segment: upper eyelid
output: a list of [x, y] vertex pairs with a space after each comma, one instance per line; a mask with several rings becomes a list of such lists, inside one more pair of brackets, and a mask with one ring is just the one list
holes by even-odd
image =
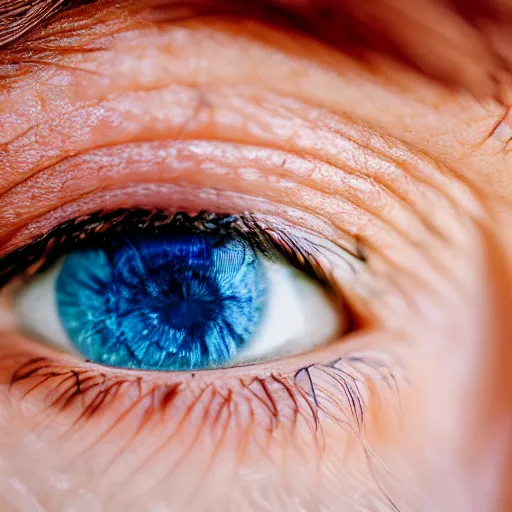
[[[467, 190], [459, 186], [455, 187], [455, 182], [446, 175], [442, 177], [437, 166], [426, 160], [421, 164], [425, 168], [431, 167], [429, 179], [422, 178], [422, 173], [415, 173], [415, 165], [406, 167], [407, 156], [405, 160], [403, 151], [401, 157], [406, 162], [397, 163], [394, 158], [381, 149], [388, 144], [397, 144], [399, 142], [387, 141], [385, 137], [376, 132], [368, 139], [367, 128], [363, 125], [359, 128], [356, 122], [346, 119], [342, 122], [343, 117], [336, 114], [334, 118], [342, 130], [331, 129], [326, 122], [321, 125], [325, 131], [324, 133], [333, 137], [333, 144], [342, 143], [348, 147], [352, 146], [351, 150], [344, 156], [352, 159], [343, 165], [345, 169], [351, 169], [350, 173], [373, 182], [392, 196], [396, 195], [395, 199], [407, 201], [407, 197], [394, 190], [395, 184], [386, 177], [386, 173], [382, 172], [382, 178], [371, 169], [371, 177], [367, 175], [368, 169], [358, 170], [355, 166], [357, 159], [361, 160], [362, 155], [369, 151], [374, 153], [374, 158], [381, 160], [383, 165], [391, 169], [395, 168], [410, 179], [417, 180], [421, 186], [431, 188], [433, 192], [438, 193], [454, 207], [460, 201], [465, 202], [465, 207], [469, 206]], [[306, 157], [318, 160], [319, 165], [337, 165], [336, 158], [332, 152], [326, 161], [315, 152], [308, 154], [306, 149]], [[364, 146], [356, 139], [358, 131], [363, 133], [368, 145]], [[411, 162], [421, 162], [417, 155], [410, 154]], [[304, 108], [316, 108], [304, 103]], [[350, 156], [350, 152], [360, 156], [355, 158]], [[325, 111], [324, 115], [333, 116]], [[296, 108], [292, 115], [297, 115]]]
[[[332, 153], [322, 158], [317, 151], [306, 151], [306, 155], [324, 165], [343, 165], [350, 173], [365, 179], [369, 178], [382, 187], [384, 191], [399, 200], [407, 202], [407, 196], [394, 190], [394, 183], [387, 178], [386, 172], [376, 173], [372, 170], [357, 168], [363, 160], [362, 156], [367, 152], [373, 154], [372, 158], [380, 161], [382, 167], [399, 170], [403, 174], [416, 181], [423, 187], [430, 188], [433, 192], [438, 193], [454, 206], [462, 202], [465, 208], [472, 207], [474, 213], [478, 208], [470, 203], [468, 191], [469, 182], [460, 187], [459, 178], [449, 167], [440, 165], [413, 147], [408, 147], [402, 143], [340, 112], [330, 112], [313, 103], [308, 103], [305, 98], [286, 98], [279, 94], [273, 94], [267, 91], [263, 97], [270, 111], [277, 105], [290, 115], [295, 116], [306, 127], [314, 128], [314, 123], [301, 116], [300, 108], [301, 104], [309, 112], [314, 112], [316, 116], [321, 115], [318, 119], [316, 129], [322, 129], [326, 135], [333, 137], [334, 144], [342, 144], [347, 147], [352, 146], [351, 153], [362, 155], [357, 158], [343, 161]], [[228, 97], [233, 93], [229, 89], [225, 91], [207, 91], [198, 86], [188, 89], [173, 83], [173, 86], [158, 87], [155, 91], [173, 90], [177, 87], [190, 92], [190, 113], [185, 116], [183, 126], [173, 126], [180, 137], [184, 137], [189, 129], [189, 124], [200, 127], [202, 121], [197, 115], [201, 113], [203, 100], [208, 109], [223, 107], [227, 108], [226, 99], [222, 100], [223, 95]], [[262, 99], [253, 91], [238, 90], [241, 99], [256, 106]], [[36, 173], [46, 169], [44, 162], [31, 169], [23, 172], [23, 180]], [[32, 130], [37, 129], [37, 124], [26, 131], [25, 136], [34, 153]], [[88, 149], [99, 149], [106, 145], [91, 144]], [[70, 155], [59, 156], [61, 160], [76, 154], [77, 149], [73, 149]], [[397, 151], [391, 151], [387, 148], [394, 145], [401, 148]], [[16, 144], [21, 149], [26, 145], [20, 140]], [[20, 169], [11, 169], [13, 177], [18, 173]], [[291, 110], [287, 104], [290, 100], [295, 104]], [[421, 172], [414, 172], [418, 163], [421, 168]], [[402, 161], [398, 162], [394, 154], [398, 153]], [[174, 134], [167, 130], [166, 138]], [[74, 113], [66, 112], [63, 119]], [[364, 136], [365, 144], [357, 139]], [[56, 161], [53, 157], [50, 165], [55, 165]], [[412, 165], [408, 165], [408, 159]]]
[[[349, 255], [351, 252], [357, 255], [357, 259], [363, 260], [367, 259], [365, 255], [361, 253], [361, 245], [362, 241], [357, 238], [349, 237], [344, 241], [349, 245], [341, 244], [341, 246], [338, 242], [326, 241], [328, 246], [322, 248], [322, 251], [327, 251], [327, 254], [332, 253], [332, 256], [336, 256], [338, 253], [348, 251]], [[389, 256], [385, 258], [389, 265], [393, 268], [397, 267], [396, 262], [389, 260]], [[375, 251], [375, 247], [366, 244], [362, 244], [374, 253]], [[316, 238], [319, 234], [312, 233], [313, 238]], [[345, 285], [347, 285], [347, 279], [348, 275], [345, 275]], [[29, 233], [33, 232], [33, 227], [30, 227]], [[267, 223], [267, 225], [272, 226], [272, 222]], [[305, 229], [305, 233], [307, 233], [307, 226]], [[294, 211], [298, 208], [294, 207]], [[304, 212], [309, 214], [312, 212]], [[140, 188], [139, 184], [138, 188]]]
[[[387, 258], [388, 262], [388, 266], [389, 264], [393, 269], [398, 266], [397, 265], [395, 262], [391, 261], [389, 261], [389, 257]], [[371, 249], [372, 247], [371, 240], [367, 241], [369, 242], [364, 241], [364, 245], [370, 244], [368, 245]], [[402, 266], [399, 263], [398, 267]], [[412, 274], [411, 275], [412, 277]]]
[[[134, 229], [133, 223], [138, 219], [145, 224], [135, 231], [143, 233], [146, 229], [158, 229], [160, 233], [165, 228], [172, 228], [178, 216], [161, 210], [124, 210], [97, 212], [97, 218], [92, 214], [70, 220], [63, 224], [55, 227], [43, 236], [22, 247], [13, 250], [0, 258], [0, 287], [27, 268], [37, 266], [44, 269], [62, 255], [62, 251], [77, 250], [83, 242], [87, 242], [87, 234], [98, 237], [100, 242], [105, 237], [115, 236], [123, 226], [123, 221], [129, 220], [131, 229]], [[315, 266], [313, 251], [318, 249], [312, 241], [304, 238], [309, 233], [305, 230], [295, 230], [290, 226], [269, 219], [265, 220], [266, 228], [260, 226], [254, 216], [246, 213], [238, 216], [230, 215], [234, 220], [233, 225], [239, 228], [241, 234], [245, 232], [246, 236], [254, 238], [254, 242], [264, 244], [258, 249], [264, 251], [282, 251], [282, 254], [293, 259], [295, 252], [300, 251], [297, 256], [305, 260], [304, 262]], [[347, 263], [355, 274], [355, 266], [349, 262], [348, 257], [360, 263], [366, 263], [366, 257], [360, 245], [356, 245], [353, 253], [349, 248], [339, 248], [339, 256], [346, 258]], [[191, 228], [206, 218], [206, 212], [202, 212], [193, 217], [184, 213], [178, 214]], [[61, 249], [60, 244], [65, 244]]]
[[[327, 112], [313, 105], [295, 100], [291, 101], [293, 107], [292, 112], [299, 112], [299, 120], [304, 117], [300, 107], [322, 113], [326, 118], [324, 122], [320, 124], [325, 131], [321, 133], [325, 143], [326, 136], [332, 137], [332, 150], [328, 161], [332, 158], [336, 158], [334, 150], [341, 141], [350, 149], [345, 156], [357, 163], [358, 157], [366, 159], [365, 151], [369, 150], [357, 142], [353, 134], [360, 132], [371, 149], [376, 152], [376, 157], [382, 162], [387, 163], [389, 167], [380, 166], [362, 170], [363, 177], [368, 170], [373, 174], [377, 168], [377, 177], [381, 171], [385, 182], [389, 179], [390, 187], [405, 185], [405, 189], [410, 189], [411, 194], [417, 194], [417, 204], [430, 211], [424, 203], [425, 198], [422, 187], [416, 189], [414, 179], [409, 173], [409, 169], [405, 165], [409, 158], [416, 164], [420, 163], [419, 171], [420, 183], [422, 174], [426, 172], [434, 181], [433, 191], [439, 195], [435, 198], [439, 207], [439, 198], [447, 200], [452, 208], [459, 198], [455, 200], [451, 198], [451, 194], [445, 195], [444, 190], [448, 189], [451, 193], [455, 192], [456, 195], [465, 196], [462, 200], [468, 199], [467, 190], [459, 186], [452, 186], [458, 184], [445, 175], [439, 174], [434, 164], [427, 159], [423, 159], [416, 154], [410, 152], [398, 151], [400, 158], [398, 165], [394, 165], [396, 160], [392, 152], [396, 148], [394, 140], [374, 132], [369, 138], [367, 127], [347, 118]], [[410, 177], [410, 183], [403, 179], [396, 178], [390, 173], [386, 174], [389, 168], [400, 175]], [[283, 98], [278, 95], [266, 97], [272, 105]], [[372, 242], [362, 235], [359, 239], [367, 246]], [[367, 176], [369, 185], [375, 189], [375, 179], [372, 184], [372, 177]], [[411, 172], [415, 171], [417, 165], [411, 165]], [[304, 151], [304, 147], [299, 149], [296, 156], [300, 156], [300, 151]], [[289, 105], [285, 101], [285, 111], [289, 110]], [[13, 198], [16, 198], [16, 189], [13, 189]], [[320, 160], [320, 165], [331, 165], [324, 163]], [[310, 122], [310, 129], [314, 128]], [[326, 145], [326, 152], [330, 146]], [[417, 231], [418, 236], [422, 231]], [[27, 185], [31, 184], [29, 179]], [[342, 197], [344, 192], [340, 191]], [[391, 155], [387, 156], [386, 151]], [[401, 146], [401, 150], [406, 148]]]

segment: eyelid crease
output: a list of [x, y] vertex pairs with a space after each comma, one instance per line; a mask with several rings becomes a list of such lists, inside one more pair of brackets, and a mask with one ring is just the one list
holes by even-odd
[[[390, 190], [390, 187], [383, 183], [379, 177], [373, 177], [365, 176], [359, 172], [351, 170], [351, 174], [358, 175], [367, 180], [375, 182], [378, 186], [378, 187], [383, 189], [389, 193], [399, 201], [411, 209], [413, 214], [418, 216], [418, 217], [428, 230], [433, 232], [438, 236], [443, 235], [436, 227], [431, 225], [430, 221], [426, 221], [427, 217], [416, 210], [415, 206], [409, 201], [404, 199], [405, 195]], [[361, 147], [361, 144], [349, 137], [347, 140]], [[385, 157], [380, 151], [379, 158], [383, 158], [389, 162], [391, 161], [389, 157]], [[374, 215], [381, 220], [383, 220], [379, 214], [374, 212], [368, 212]], [[453, 203], [448, 195], [444, 197], [446, 198], [453, 208]], [[332, 162], [329, 160], [324, 162], [320, 161], [326, 165], [332, 165]], [[360, 202], [351, 201], [357, 206], [361, 208]], [[399, 227], [397, 227], [398, 233], [405, 235]], [[317, 156], [311, 157], [311, 155], [306, 155], [307, 157], [314, 158], [318, 158]], [[407, 172], [403, 169], [401, 169], [402, 172]], [[299, 155], [303, 158], [305, 155]], [[439, 191], [435, 188], [436, 192]], [[446, 241], [445, 236], [444, 239]]]
[[[378, 246], [372, 243], [371, 240], [364, 240], [356, 236], [354, 237], [350, 232], [344, 231], [343, 233], [348, 239], [343, 239], [343, 243], [333, 242], [329, 242], [329, 247], [322, 246], [322, 250], [326, 250], [325, 255], [331, 254], [336, 257], [339, 263], [347, 264], [352, 272], [355, 270], [348, 260], [342, 255], [352, 253], [357, 255], [357, 259], [361, 260], [364, 265], [364, 260], [368, 260], [367, 254], [372, 254], [372, 258], [377, 255], [387, 267], [387, 269], [405, 275], [414, 283], [425, 286], [425, 281], [424, 277], [417, 274], [410, 269], [403, 267], [400, 262], [381, 252]], [[332, 221], [321, 216], [316, 220], [317, 212], [309, 208], [293, 206], [293, 221], [297, 220], [297, 214], [303, 215], [314, 216], [316, 221], [327, 222], [329, 228], [339, 229], [343, 226], [338, 223], [333, 225]], [[121, 193], [123, 197], [128, 196], [133, 196], [145, 190], [145, 184], [138, 184], [137, 187], [116, 189], [115, 193]], [[220, 198], [218, 191], [206, 189], [191, 189], [197, 197], [201, 197], [203, 204], [206, 197], [210, 201], [209, 195], [204, 195], [205, 192], [212, 193], [215, 198], [214, 204], [218, 203]], [[381, 276], [392, 285], [395, 286], [400, 294], [410, 300], [414, 299], [409, 292], [405, 291], [393, 277], [388, 274]], [[271, 219], [275, 216], [266, 214], [257, 220], [262, 221], [264, 218], [269, 220], [265, 222], [265, 229], [271, 231], [274, 223]], [[373, 299], [377, 299], [379, 294], [378, 290], [367, 290], [371, 295]], [[151, 184], [146, 184], [148, 189], [154, 198], [155, 187]], [[98, 202], [100, 209], [106, 201], [111, 201], [112, 197], [107, 194], [106, 200]], [[248, 205], [247, 201], [252, 199], [251, 196], [241, 196], [244, 205]], [[180, 191], [174, 186], [167, 187], [173, 191], [173, 197]], [[338, 280], [333, 280], [329, 279], [329, 283], [337, 284], [336, 288], [342, 285]], [[313, 239], [322, 237], [321, 233], [312, 232]], [[164, 186], [159, 186], [158, 189], [160, 195], [164, 194]], [[84, 210], [83, 215], [87, 215], [92, 209], [88, 208]], [[303, 222], [299, 228], [307, 233], [308, 229], [302, 226]], [[277, 202], [273, 202], [272, 209], [277, 205], [282, 206]], [[346, 282], [348, 276], [344, 273], [343, 278]], [[43, 231], [47, 229], [52, 229], [47, 224]], [[33, 233], [31, 224], [29, 233]], [[365, 304], [359, 304], [366, 309]], [[140, 204], [147, 206], [144, 201]], [[287, 219], [286, 224], [292, 221]], [[102, 199], [101, 194], [97, 199]], [[363, 274], [358, 274], [360, 279]]]
[[[158, 187], [159, 194], [165, 196], [171, 193], [173, 198], [183, 192], [180, 187], [173, 185], [164, 185], [149, 183], [140, 183], [136, 186], [104, 190], [102, 194], [90, 194], [82, 197], [77, 201], [65, 204], [71, 208], [57, 208], [18, 232], [10, 239], [8, 247], [4, 247], [4, 255], [26, 245], [36, 232], [36, 239], [42, 237], [56, 226], [70, 218], [86, 217], [92, 211], [98, 211], [107, 202], [112, 202], [112, 195], [132, 196], [137, 199], [136, 204], [143, 204], [145, 208], [149, 206], [157, 210], [162, 209], [161, 202], [153, 205], [152, 201], [148, 201], [145, 196], [155, 198], [155, 187]], [[368, 259], [361, 240], [351, 235], [347, 230], [337, 234], [338, 227], [311, 210], [298, 207], [294, 207], [288, 216], [287, 205], [278, 203], [272, 203], [272, 212], [279, 206], [276, 214], [258, 213], [258, 222], [270, 233], [276, 234], [273, 228], [276, 224], [275, 219], [284, 218], [283, 223], [289, 226], [300, 220], [297, 230], [309, 235], [314, 239], [324, 238], [323, 249], [339, 258], [343, 253], [354, 254], [357, 260], [364, 262]], [[240, 214], [253, 198], [243, 194], [235, 194], [223, 192], [221, 196], [217, 190], [201, 188], [192, 188], [193, 198], [201, 198], [200, 205], [204, 208], [205, 204], [227, 205], [219, 209], [226, 211], [233, 210], [232, 199], [236, 197], [235, 211]], [[265, 210], [269, 209], [268, 201], [263, 198], [254, 203], [256, 210]], [[304, 219], [308, 216], [313, 216], [315, 227], [310, 229]], [[199, 204], [192, 203], [192, 210], [199, 211]], [[336, 242], [328, 241], [329, 235], [336, 236]], [[165, 200], [165, 209], [173, 202]], [[116, 208], [125, 209], [124, 203]], [[229, 196], [226, 201], [222, 201], [223, 196]], [[80, 208], [82, 200], [85, 204]], [[188, 203], [189, 195], [185, 196]], [[64, 210], [60, 216], [60, 210]]]
[[[476, 216], [481, 213], [481, 204], [473, 198], [467, 189], [468, 183], [463, 183], [464, 190], [460, 190], [462, 183], [457, 183], [457, 193], [454, 189], [455, 181], [453, 171], [423, 155], [417, 156], [417, 150], [397, 141], [401, 148], [388, 148], [387, 155], [384, 148], [392, 144], [390, 139], [376, 131], [368, 132], [368, 127], [347, 117], [344, 121], [345, 125], [339, 126], [340, 121], [344, 116], [336, 115], [336, 126], [332, 126], [331, 113], [328, 121], [323, 120], [321, 125], [324, 130], [337, 138], [338, 142], [342, 140], [358, 149], [349, 161], [343, 162], [343, 169], [350, 174], [365, 181], [370, 182], [410, 211], [423, 225], [428, 231], [445, 240], [447, 236], [441, 227], [434, 225], [429, 210], [419, 208], [418, 199], [411, 199], [411, 187], [405, 187], [403, 192], [393, 184], [386, 183], [389, 179], [383, 171], [383, 176], [371, 169], [359, 170], [362, 159], [361, 152], [370, 152], [381, 161], [383, 166], [396, 168], [402, 173], [443, 198], [452, 210], [468, 209], [468, 214]], [[337, 167], [341, 164], [331, 155], [321, 158], [316, 152], [303, 149], [298, 153], [288, 148], [288, 154], [316, 161], [321, 165]], [[434, 168], [429, 180], [423, 176], [424, 171], [416, 172], [417, 160], [427, 160], [426, 165]], [[293, 111], [285, 105], [281, 105], [279, 110], [298, 116], [301, 121], [308, 122], [304, 113], [295, 107]], [[10, 188], [17, 188], [25, 181], [50, 168], [44, 167]], [[414, 161], [414, 165], [409, 165], [403, 154], [404, 147]], [[308, 104], [301, 100], [293, 100], [309, 108], [314, 108], [318, 110], [318, 106]], [[446, 180], [451, 181], [450, 193], [441, 189], [441, 182], [446, 189]], [[365, 144], [358, 140], [354, 132], [360, 132], [364, 136]], [[100, 150], [110, 146], [102, 145], [93, 147], [87, 151]], [[61, 157], [60, 162], [74, 158], [75, 155]], [[269, 100], [273, 97], [271, 95], [263, 102], [269, 109]], [[180, 139], [186, 136], [180, 129]], [[378, 212], [370, 212], [379, 218]], [[58, 160], [49, 167], [59, 164]], [[258, 147], [253, 140], [252, 145]], [[401, 233], [400, 227], [395, 228]], [[196, 114], [193, 119], [199, 119]], [[165, 137], [170, 137], [168, 131]], [[459, 181], [462, 177], [456, 176]], [[425, 165], [424, 161], [419, 167]], [[324, 116], [329, 114], [324, 111]], [[198, 91], [200, 98], [202, 93]], [[270, 107], [276, 107], [271, 103]], [[157, 141], [160, 137], [154, 137]], [[358, 201], [357, 206], [361, 207]]]

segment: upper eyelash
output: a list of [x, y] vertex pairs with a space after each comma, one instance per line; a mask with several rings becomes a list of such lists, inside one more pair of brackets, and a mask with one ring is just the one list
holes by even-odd
[[[230, 214], [215, 214], [203, 211], [193, 216], [183, 212], [170, 214], [162, 210], [128, 209], [120, 209], [113, 211], [99, 211], [67, 221], [57, 226], [44, 235], [2, 257], [0, 261], [0, 288], [31, 267], [34, 272], [43, 272], [61, 256], [73, 250], [107, 244], [114, 237], [126, 236], [150, 232], [157, 234], [170, 234], [204, 232], [221, 235], [229, 234], [242, 237], [256, 249], [272, 259], [285, 259], [294, 266], [322, 283], [327, 284], [328, 276], [317, 263], [314, 254], [314, 249], [287, 230], [263, 228], [251, 214], [234, 215]], [[359, 248], [356, 253], [349, 254], [364, 263], [367, 258]]]

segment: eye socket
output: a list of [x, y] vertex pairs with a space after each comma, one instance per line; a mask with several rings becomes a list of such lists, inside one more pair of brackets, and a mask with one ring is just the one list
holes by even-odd
[[270, 258], [234, 231], [210, 233], [182, 230], [174, 234], [144, 234], [115, 237], [98, 246], [72, 251], [24, 285], [16, 296], [18, 321], [23, 330], [62, 350], [74, 352], [94, 362], [110, 366], [154, 370], [178, 371], [233, 366], [300, 353], [329, 342], [346, 328], [346, 321], [326, 287], [293, 266], [283, 258]]

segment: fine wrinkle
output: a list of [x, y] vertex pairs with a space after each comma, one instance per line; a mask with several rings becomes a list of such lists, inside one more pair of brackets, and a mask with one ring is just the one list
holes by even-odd
[[[268, 0], [241, 4], [232, 0], [169, 1], [167, 8], [152, 20], [150, 15], [149, 23], [167, 23], [185, 18], [217, 14], [264, 19], [272, 23], [293, 28], [312, 35], [347, 52], [357, 54], [368, 50], [386, 53], [449, 86], [465, 88], [479, 98], [492, 97], [505, 106], [510, 104], [510, 87], [505, 86], [510, 80], [512, 68], [512, 41], [509, 36], [511, 20], [510, 11], [501, 1], [485, 0], [477, 3], [454, 0], [443, 2], [428, 0], [405, 2], [398, 0], [350, 0], [342, 2], [335, 0]], [[99, 11], [95, 7], [76, 10], [80, 21], [75, 28], [69, 21], [70, 16], [62, 17], [48, 30], [40, 31], [56, 14], [76, 6], [91, 3], [91, 0], [0, 0], [0, 45], [13, 55], [28, 48], [35, 53], [54, 45], [58, 49], [63, 29], [72, 44], [66, 45], [68, 51], [88, 47], [91, 42], [88, 32], [96, 32], [96, 27], [84, 32], [84, 13], [89, 19]], [[127, 9], [111, 9], [115, 4], [107, 1], [99, 3], [103, 11], [110, 9], [123, 19], [118, 24], [125, 27]], [[131, 0], [129, 14], [135, 19], [139, 8]], [[106, 31], [112, 34], [112, 19], [102, 21], [111, 25]], [[73, 30], [81, 32], [81, 37], [74, 41]]]

